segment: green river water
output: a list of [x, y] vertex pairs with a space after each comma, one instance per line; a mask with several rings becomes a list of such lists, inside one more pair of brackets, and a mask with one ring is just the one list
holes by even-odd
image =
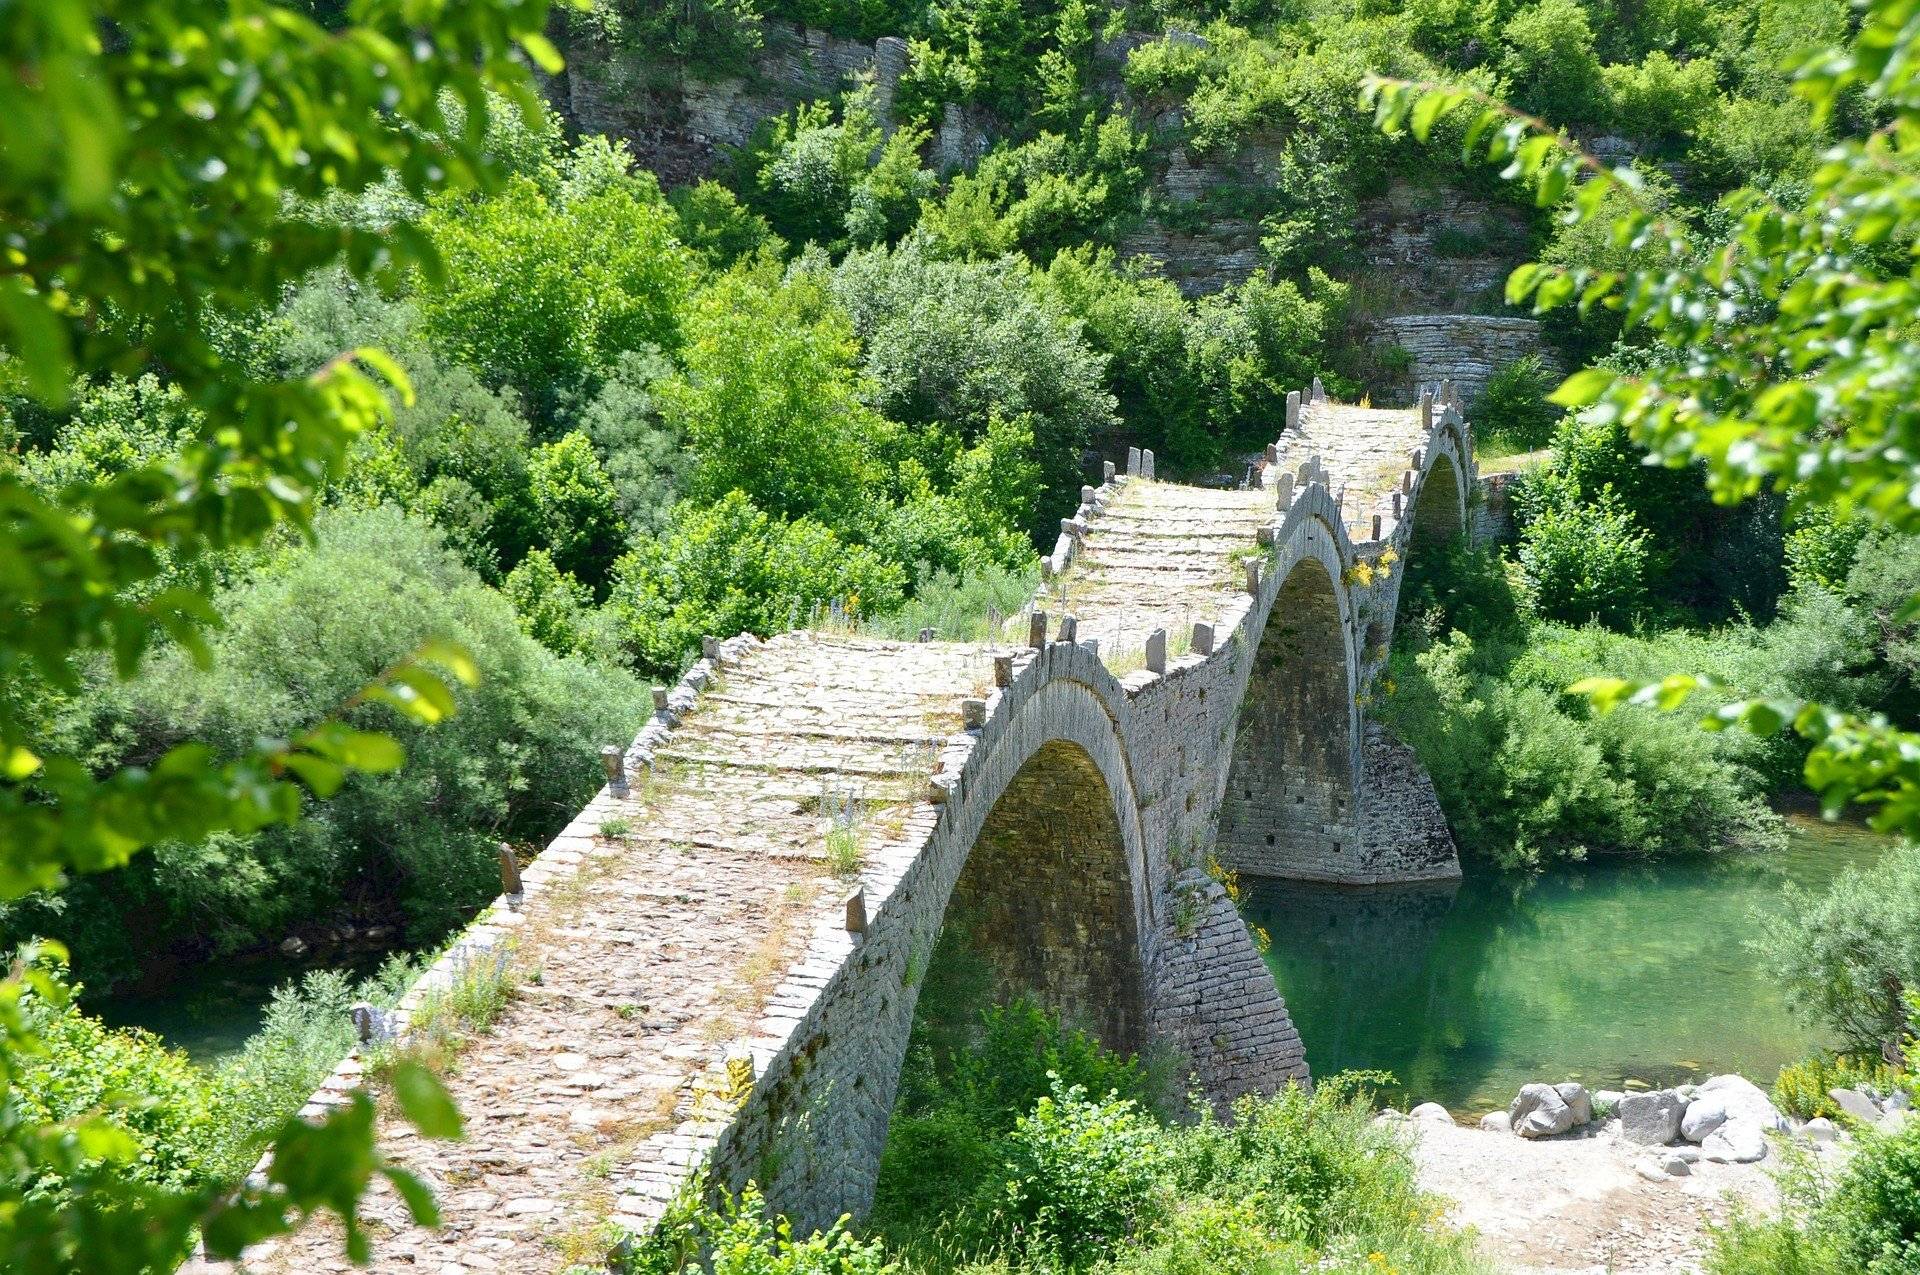
[[1754, 912], [1781, 909], [1785, 884], [1821, 888], [1848, 865], [1872, 863], [1886, 848], [1884, 840], [1858, 828], [1794, 816], [1785, 852], [1641, 864], [1588, 864], [1526, 878], [1470, 869], [1465, 881], [1443, 886], [1351, 889], [1264, 882], [1250, 888], [1242, 910], [1273, 937], [1268, 960], [1318, 1076], [1354, 1068], [1392, 1071], [1410, 1101], [1437, 1101], [1458, 1112], [1475, 1113], [1506, 1105], [1524, 1082], [1577, 1079], [1594, 1088], [1619, 1088], [1635, 1080], [1657, 1085], [1734, 1070], [1767, 1087], [1781, 1065], [1830, 1042], [1791, 1016], [1775, 982], [1744, 943], [1755, 933]]

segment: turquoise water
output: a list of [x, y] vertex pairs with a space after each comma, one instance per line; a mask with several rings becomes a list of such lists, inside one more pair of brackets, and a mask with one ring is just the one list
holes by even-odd
[[1526, 1081], [1578, 1079], [1593, 1087], [1620, 1087], [1632, 1079], [1656, 1085], [1732, 1070], [1768, 1085], [1781, 1065], [1831, 1041], [1790, 1015], [1779, 989], [1744, 942], [1754, 934], [1754, 913], [1781, 909], [1787, 882], [1818, 889], [1848, 865], [1873, 863], [1887, 843], [1864, 830], [1795, 817], [1788, 849], [1776, 854], [1640, 864], [1595, 864], [1559, 869], [1531, 879], [1470, 870], [1466, 881], [1445, 885], [1358, 890], [1267, 881], [1250, 888], [1243, 910], [1274, 939], [1268, 959], [1317, 1075], [1355, 1068], [1391, 1071], [1408, 1097], [1471, 1113], [1505, 1105]]

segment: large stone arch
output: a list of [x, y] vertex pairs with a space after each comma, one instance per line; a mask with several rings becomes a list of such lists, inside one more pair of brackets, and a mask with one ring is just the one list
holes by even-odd
[[1148, 1014], [1143, 950], [1134, 908], [1134, 871], [1111, 787], [1096, 760], [1078, 743], [1056, 739], [1040, 745], [1015, 773], [989, 812], [961, 871], [943, 917], [938, 954], [966, 955], [983, 965], [991, 986], [981, 989], [996, 1003], [1027, 995], [1056, 1012], [1069, 1024], [1090, 1030], [1110, 1049], [1137, 1053], [1146, 1043]]
[[1359, 675], [1352, 608], [1345, 579], [1346, 546], [1336, 518], [1316, 509], [1283, 523], [1271, 586], [1262, 589], [1263, 620], [1246, 631], [1260, 634], [1250, 653], [1237, 721], [1221, 788], [1216, 853], [1227, 867], [1257, 876], [1344, 879], [1351, 875], [1360, 855], [1357, 809], [1361, 773], [1362, 727], [1357, 701]]
[[1445, 443], [1443, 435], [1438, 438], [1414, 496], [1411, 537], [1415, 545], [1449, 540], [1464, 534], [1468, 527], [1467, 517], [1466, 484], [1460, 461], [1452, 446]]
[[[1157, 905], [1125, 731], [1130, 712], [1125, 693], [1095, 654], [1060, 642], [1038, 651], [1007, 688], [963, 755], [949, 754], [958, 773], [945, 773], [933, 826], [908, 830], [900, 859], [871, 862], [862, 877], [870, 921], [812, 1000], [794, 1039], [806, 1042], [781, 1054], [715, 1148], [714, 1163], [725, 1181], [758, 1180], [778, 1207], [809, 1225], [823, 1225], [845, 1212], [861, 1213], [870, 1205], [920, 992], [950, 909], [985, 916], [992, 927], [983, 951], [1007, 990], [1025, 991], [1089, 1026], [1115, 1047], [1137, 1047], [1153, 1029]], [[1099, 952], [1054, 951], [1061, 968], [1050, 972], [1022, 942], [1044, 943], [1048, 934], [1061, 943], [1098, 939]], [[986, 855], [987, 873], [972, 871], [974, 856]], [[1019, 880], [993, 881], [999, 871], [1017, 872]]]

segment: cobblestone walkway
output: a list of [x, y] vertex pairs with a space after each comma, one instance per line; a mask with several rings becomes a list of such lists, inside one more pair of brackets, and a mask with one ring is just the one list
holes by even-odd
[[[856, 804], [869, 853], [890, 834], [890, 816], [919, 794], [941, 744], [959, 725], [957, 702], [992, 672], [984, 650], [947, 644], [907, 645], [795, 634], [772, 639], [722, 675], [662, 751], [655, 783], [589, 814], [628, 821], [623, 836], [558, 840], [541, 858], [577, 861], [578, 875], [535, 896], [521, 915], [520, 963], [532, 976], [493, 1028], [471, 1039], [447, 1080], [466, 1121], [467, 1138], [457, 1144], [422, 1140], [396, 1119], [381, 1120], [385, 1153], [424, 1176], [440, 1200], [444, 1225], [436, 1232], [413, 1227], [395, 1193], [382, 1186], [366, 1202], [375, 1241], [373, 1271], [546, 1273], [606, 1251], [596, 1224], [621, 1211], [623, 1193], [643, 1188], [642, 1164], [672, 1159], [675, 1134], [701, 1119], [701, 1094], [723, 1084], [726, 1049], [751, 1023], [801, 950], [822, 906], [841, 886], [826, 860], [830, 808]], [[247, 1272], [348, 1272], [337, 1227], [319, 1224], [248, 1255]]]

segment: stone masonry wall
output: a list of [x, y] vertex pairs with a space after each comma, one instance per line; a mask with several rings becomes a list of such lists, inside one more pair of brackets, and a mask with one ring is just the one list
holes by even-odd
[[1409, 385], [1452, 379], [1469, 405], [1475, 401], [1493, 373], [1528, 355], [1539, 355], [1550, 373], [1561, 369], [1557, 354], [1544, 340], [1540, 322], [1529, 318], [1455, 314], [1429, 314], [1380, 319], [1374, 322], [1375, 340], [1379, 345], [1401, 347], [1412, 356], [1406, 375]]

